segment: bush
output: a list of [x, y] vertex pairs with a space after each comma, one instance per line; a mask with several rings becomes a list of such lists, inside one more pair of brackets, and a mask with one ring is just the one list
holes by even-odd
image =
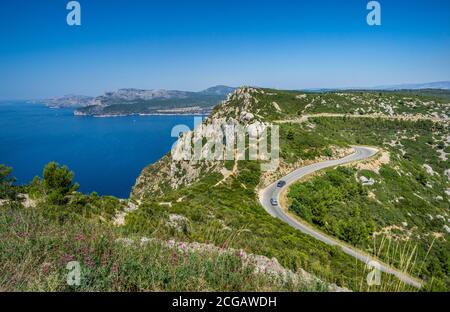
[[291, 188], [288, 195], [292, 202], [289, 209], [305, 220], [312, 223], [326, 231], [328, 233], [345, 241], [356, 245], [360, 245], [369, 239], [375, 228], [375, 224], [370, 215], [366, 202], [366, 191], [362, 187], [354, 178], [355, 170], [347, 167], [339, 167], [336, 169], [329, 169], [323, 176], [314, 178], [308, 182], [294, 184]]
[[55, 204], [64, 204], [68, 202], [66, 196], [71, 193], [76, 191], [79, 187], [78, 183], [73, 183], [74, 173], [69, 170], [66, 166], [61, 166], [55, 162], [51, 162], [44, 168], [43, 173], [42, 186], [44, 191], [48, 196], [48, 202]]
[[55, 162], [51, 162], [44, 168], [43, 173], [43, 186], [49, 190], [57, 190], [64, 194], [66, 194], [78, 190], [78, 184], [73, 184], [74, 173], [69, 170], [66, 166], [61, 166]]
[[16, 193], [13, 186], [11, 185], [15, 182], [15, 178], [11, 176], [12, 170], [13, 169], [2, 164], [0, 164], [0, 199], [13, 199], [16, 197]]

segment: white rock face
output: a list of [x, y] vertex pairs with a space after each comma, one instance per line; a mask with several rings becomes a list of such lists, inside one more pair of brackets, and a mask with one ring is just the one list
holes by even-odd
[[248, 126], [248, 132], [250, 137], [253, 138], [259, 138], [266, 128], [266, 125], [258, 121], [258, 122], [253, 123]]
[[175, 214], [170, 214], [169, 216], [169, 220], [166, 224], [166, 226], [167, 226], [174, 229], [178, 231], [182, 231], [183, 227], [183, 226], [187, 225], [187, 224], [189, 220], [185, 217], [181, 215]]
[[436, 174], [430, 165], [426, 164], [424, 164], [423, 167], [429, 175], [434, 175]]
[[250, 121], [254, 119], [254, 115], [252, 113], [246, 112], [242, 112], [240, 116], [240, 120], [246, 122]]
[[382, 108], [385, 112], [387, 115], [392, 116], [394, 115], [394, 110], [392, 106], [388, 104], [386, 104], [382, 102], [382, 103], [379, 104], [380, 108]]
[[277, 102], [272, 102], [272, 104], [277, 111], [280, 112], [281, 110], [281, 109]]
[[[255, 113], [250, 113], [258, 103], [258, 99], [254, 96], [262, 92], [252, 88], [245, 87], [236, 90], [234, 93], [229, 94], [228, 99], [222, 103], [222, 109], [208, 118], [203, 124], [199, 125], [192, 131], [186, 132], [176, 143], [173, 147], [171, 152], [170, 185], [173, 189], [177, 189], [180, 185], [188, 185], [196, 181], [201, 174], [205, 172], [221, 172], [222, 166], [220, 161], [242, 159], [245, 155], [245, 151], [241, 151], [234, 147], [235, 143], [242, 141], [242, 137], [247, 134], [251, 139], [262, 138], [261, 136], [270, 125], [260, 121]], [[258, 148], [257, 141], [247, 143], [249, 146]], [[266, 160], [266, 155], [262, 152], [257, 159]], [[239, 106], [235, 106], [236, 101], [239, 101]]]
[[138, 206], [135, 204], [131, 202], [128, 202], [128, 204], [126, 208], [122, 211], [117, 214], [114, 219], [113, 224], [116, 226], [121, 226], [125, 225], [125, 219], [128, 214], [138, 209]]
[[445, 217], [441, 215], [436, 215], [436, 218], [441, 220], [446, 221]]
[[450, 233], [450, 227], [446, 225], [444, 225], [444, 229], [449, 233]]
[[375, 180], [371, 178], [370, 179], [364, 176], [360, 176], [359, 179], [360, 183], [365, 186], [370, 186], [374, 184], [375, 182]]

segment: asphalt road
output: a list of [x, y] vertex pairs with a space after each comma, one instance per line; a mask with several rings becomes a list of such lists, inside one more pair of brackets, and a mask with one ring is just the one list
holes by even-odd
[[340, 159], [321, 162], [302, 167], [292, 172], [280, 179], [286, 182], [286, 185], [280, 188], [275, 185], [279, 180], [261, 191], [260, 194], [260, 202], [267, 212], [274, 217], [278, 218], [296, 229], [317, 239], [331, 246], [340, 246], [345, 253], [367, 264], [375, 260], [378, 269], [383, 272], [393, 275], [405, 283], [418, 288], [422, 286], [421, 281], [383, 263], [379, 260], [336, 239], [321, 232], [306, 224], [300, 222], [294, 219], [284, 212], [282, 208], [278, 205], [275, 206], [271, 204], [271, 199], [274, 198], [280, 203], [279, 199], [281, 192], [303, 177], [319, 170], [357, 161], [364, 160], [373, 156], [379, 151], [375, 148], [359, 146], [353, 146], [355, 153], [346, 157]]

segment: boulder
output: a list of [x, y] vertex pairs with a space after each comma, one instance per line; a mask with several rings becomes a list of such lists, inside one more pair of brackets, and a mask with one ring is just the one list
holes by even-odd
[[429, 175], [435, 175], [435, 173], [431, 166], [427, 164], [424, 164], [423, 167]]
[[375, 180], [371, 178], [368, 178], [364, 176], [360, 176], [359, 179], [360, 183], [365, 186], [370, 186], [374, 184], [375, 182]]

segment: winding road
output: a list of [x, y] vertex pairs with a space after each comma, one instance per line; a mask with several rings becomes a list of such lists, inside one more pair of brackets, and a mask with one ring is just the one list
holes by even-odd
[[300, 222], [290, 216], [278, 205], [272, 205], [271, 199], [276, 199], [280, 204], [280, 194], [292, 184], [303, 177], [319, 170], [340, 165], [367, 159], [378, 153], [376, 148], [360, 146], [353, 146], [355, 153], [340, 159], [321, 162], [302, 167], [292, 172], [280, 179], [286, 182], [286, 185], [282, 187], [276, 187], [279, 180], [260, 191], [259, 196], [260, 201], [265, 210], [272, 216], [280, 219], [294, 228], [319, 240], [331, 246], [338, 246], [342, 248], [343, 252], [357, 259], [378, 269], [383, 272], [394, 275], [400, 280], [407, 284], [420, 289], [422, 285], [421, 281], [384, 263], [377, 259], [332, 237], [327, 235], [316, 229], [306, 224]]

